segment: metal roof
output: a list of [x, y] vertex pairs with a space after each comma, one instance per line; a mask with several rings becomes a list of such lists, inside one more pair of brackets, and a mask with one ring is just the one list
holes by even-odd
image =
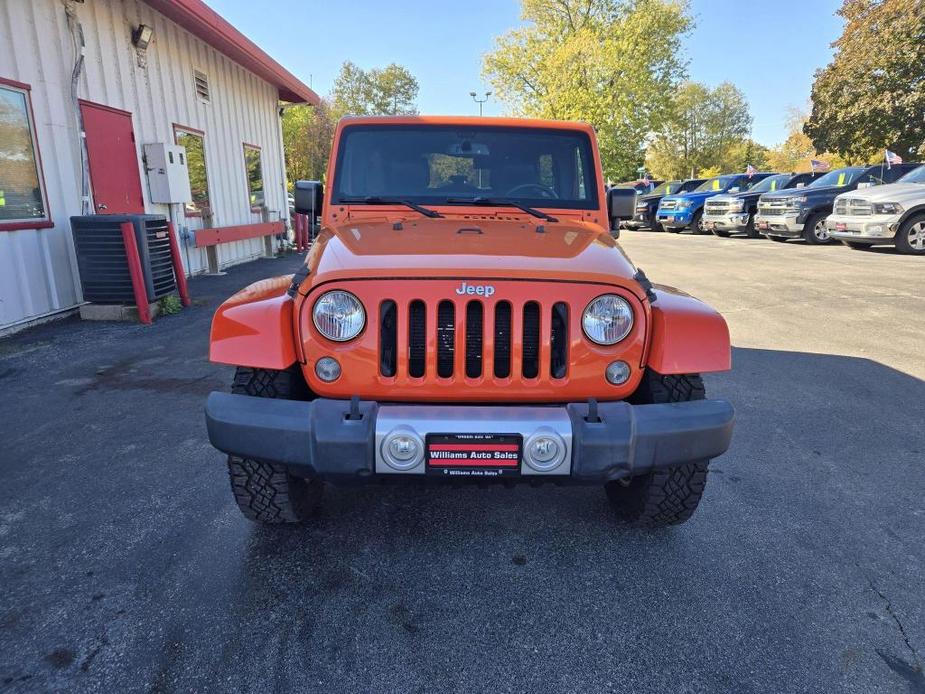
[[289, 102], [318, 104], [321, 100], [315, 92], [288, 71], [201, 0], [142, 0], [147, 4], [237, 63], [278, 88], [280, 100]]

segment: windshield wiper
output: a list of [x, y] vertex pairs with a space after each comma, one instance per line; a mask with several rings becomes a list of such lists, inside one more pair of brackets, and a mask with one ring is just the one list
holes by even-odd
[[470, 204], [476, 206], [507, 206], [514, 207], [535, 217], [543, 219], [550, 222], [558, 222], [557, 218], [534, 208], [527, 206], [510, 199], [505, 198], [485, 197], [475, 197], [471, 198], [447, 198], [446, 202], [449, 204]]
[[395, 198], [376, 196], [366, 196], [362, 197], [344, 197], [339, 199], [339, 203], [388, 204], [404, 205], [429, 218], [442, 218], [443, 216], [439, 212], [429, 209], [407, 200]]

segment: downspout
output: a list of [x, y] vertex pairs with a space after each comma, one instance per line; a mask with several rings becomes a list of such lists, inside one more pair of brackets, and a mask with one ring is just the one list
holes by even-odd
[[289, 236], [291, 231], [291, 221], [289, 212], [288, 193], [288, 178], [286, 162], [285, 146], [283, 132], [283, 116], [286, 110], [293, 107], [302, 104], [286, 103], [278, 103], [277, 114], [278, 112], [278, 133], [283, 196], [284, 214], [284, 221], [286, 232], [286, 237], [287, 243], [291, 243]]
[[76, 12], [75, 0], [63, 0], [67, 25], [72, 41], [74, 60], [71, 76], [71, 88], [70, 92], [71, 104], [77, 125], [80, 166], [80, 181], [81, 215], [89, 215], [94, 213], [91, 201], [90, 180], [85, 130], [79, 103], [79, 86], [85, 60], [83, 31]]

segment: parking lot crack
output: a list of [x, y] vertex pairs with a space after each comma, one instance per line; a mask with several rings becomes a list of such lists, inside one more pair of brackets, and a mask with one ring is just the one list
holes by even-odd
[[[904, 626], [902, 621], [893, 609], [891, 600], [879, 589], [871, 578], [867, 576], [867, 581], [870, 588], [883, 602], [885, 610], [892, 620], [900, 634], [907, 649], [911, 655], [915, 670], [921, 675], [923, 669], [921, 657], [916, 649], [912, 644]], [[888, 659], [886, 664], [890, 665]], [[883, 654], [879, 654], [883, 657]]]

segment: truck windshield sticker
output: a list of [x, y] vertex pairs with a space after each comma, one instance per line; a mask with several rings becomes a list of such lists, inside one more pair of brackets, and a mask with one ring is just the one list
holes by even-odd
[[838, 177], [837, 184], [835, 185], [839, 186], [843, 186], [845, 183], [846, 174], [844, 173], [840, 173]]
[[671, 188], [670, 186], [666, 186], [666, 194], [670, 194], [671, 192]]
[[712, 182], [712, 189], [715, 190], [720, 190], [720, 180], [715, 178]]
[[774, 192], [777, 188], [777, 182], [775, 181], [771, 181], [770, 187], [770, 191]]

